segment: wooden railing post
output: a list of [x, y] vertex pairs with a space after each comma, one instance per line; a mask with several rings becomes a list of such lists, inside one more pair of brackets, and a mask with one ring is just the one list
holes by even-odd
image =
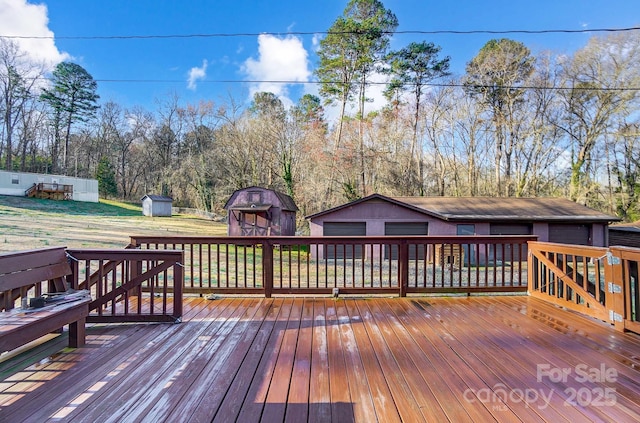
[[184, 250], [181, 254], [180, 262], [175, 264], [173, 269], [174, 273], [173, 300], [173, 316], [176, 320], [176, 322], [180, 322], [182, 318], [183, 310], [183, 296], [184, 274], [183, 268], [184, 264]]
[[262, 244], [262, 264], [263, 270], [262, 272], [265, 296], [267, 298], [271, 298], [273, 289], [273, 280], [274, 276], [273, 272], [274, 268], [273, 257], [273, 245], [270, 240], [265, 238]]
[[398, 277], [399, 289], [400, 289], [399, 294], [400, 297], [406, 297], [407, 292], [408, 288], [408, 279], [409, 257], [409, 252], [408, 245], [406, 240], [402, 240], [398, 246], [399, 251], [398, 256], [398, 269], [399, 273]]
[[527, 261], [527, 293], [530, 297], [533, 292], [535, 279], [533, 279], [538, 277], [537, 273], [537, 269], [534, 269], [534, 263], [535, 263], [531, 245], [527, 241], [527, 256], [528, 254]]
[[609, 320], [614, 326], [616, 330], [624, 332], [625, 328], [625, 310], [624, 285], [623, 262], [620, 257], [619, 253], [617, 254], [610, 249], [605, 260], [605, 284], [606, 306], [609, 313]]
[[79, 289], [79, 264], [78, 260], [68, 255], [68, 260], [72, 273], [68, 276], [68, 280], [70, 288], [75, 289]]

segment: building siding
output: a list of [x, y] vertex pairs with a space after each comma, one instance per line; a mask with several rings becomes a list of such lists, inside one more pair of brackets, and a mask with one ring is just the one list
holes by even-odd
[[73, 200], [87, 202], [99, 202], [98, 185], [98, 181], [94, 179], [88, 179], [57, 175], [16, 172], [0, 171], [0, 195], [21, 196], [25, 196], [25, 191], [35, 184], [42, 183], [55, 183], [63, 185], [73, 185]]
[[[410, 205], [404, 206], [393, 201], [387, 201], [382, 198], [374, 197], [368, 200], [360, 201], [311, 216], [309, 223], [311, 236], [323, 236], [323, 225], [328, 222], [366, 222], [366, 236], [381, 236], [385, 234], [385, 224], [394, 222], [415, 223], [427, 223], [429, 236], [457, 236], [458, 225], [473, 225], [476, 235], [490, 235], [492, 225], [512, 225], [519, 228], [527, 228], [525, 232], [537, 236], [539, 241], [549, 241], [550, 223], [546, 221], [530, 221], [510, 222], [488, 218], [482, 222], [477, 217], [466, 221], [462, 219], [443, 220], [427, 210], [423, 213]], [[590, 229], [590, 245], [599, 246], [606, 246], [608, 224], [599, 222], [572, 221], [568, 218], [564, 226], [574, 225], [578, 228], [587, 225]], [[554, 224], [557, 224], [557, 216], [554, 216]]]
[[273, 190], [259, 187], [251, 187], [235, 191], [225, 205], [228, 213], [228, 236], [243, 236], [242, 224], [247, 224], [252, 223], [245, 219], [252, 219], [252, 214], [244, 213], [234, 209], [234, 207], [253, 204], [258, 205], [272, 205], [267, 212], [256, 214], [258, 226], [256, 235], [266, 236], [273, 235], [291, 236], [295, 235], [296, 229], [296, 212], [297, 208], [290, 197], [284, 195]]

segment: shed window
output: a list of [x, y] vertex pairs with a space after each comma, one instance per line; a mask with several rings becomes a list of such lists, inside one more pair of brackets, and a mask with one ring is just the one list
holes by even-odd
[[260, 191], [249, 191], [248, 194], [248, 202], [252, 204], [261, 204], [262, 202], [262, 192]]
[[19, 176], [16, 174], [12, 174], [11, 177], [11, 183], [16, 185], [19, 184]]
[[458, 224], [457, 227], [457, 231], [456, 235], [462, 236], [469, 235], [475, 235], [475, 225], [473, 224]]

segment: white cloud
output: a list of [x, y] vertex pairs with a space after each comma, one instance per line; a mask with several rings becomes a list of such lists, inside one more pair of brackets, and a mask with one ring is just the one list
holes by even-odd
[[319, 48], [320, 44], [320, 42], [322, 39], [322, 35], [318, 34], [314, 34], [312, 38], [312, 44], [314, 48], [315, 49]]
[[276, 95], [286, 104], [292, 104], [288, 96], [288, 86], [293, 85], [297, 82], [307, 82], [311, 74], [309, 67], [308, 54], [299, 38], [292, 36], [281, 38], [266, 34], [261, 34], [258, 38], [259, 50], [257, 59], [253, 58], [247, 59], [242, 66], [242, 70], [250, 81], [256, 81], [251, 85], [250, 92], [251, 97], [257, 92], [270, 92]]
[[191, 68], [189, 72], [189, 76], [187, 81], [188, 85], [188, 89], [195, 90], [197, 86], [196, 82], [205, 78], [206, 76], [206, 72], [208, 65], [206, 58], [203, 62], [201, 67], [195, 67]]
[[52, 67], [61, 62], [70, 58], [70, 54], [58, 51], [53, 38], [54, 34], [48, 27], [49, 20], [47, 7], [43, 4], [30, 4], [25, 0], [0, 0], [0, 22], [2, 22], [2, 35], [30, 37], [52, 37], [50, 38], [13, 38], [22, 51], [26, 52], [30, 59], [36, 62], [42, 62]]

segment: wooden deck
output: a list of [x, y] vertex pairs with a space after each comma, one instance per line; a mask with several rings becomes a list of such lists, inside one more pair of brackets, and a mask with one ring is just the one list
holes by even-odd
[[640, 336], [616, 331], [604, 324], [523, 295], [462, 298], [377, 298], [373, 299], [281, 298], [186, 299], [184, 321], [180, 324], [137, 324], [93, 325], [87, 329], [87, 346], [77, 349], [64, 349], [65, 339], [53, 340], [0, 364], [0, 421], [147, 422], [236, 422], [316, 422], [523, 421], [527, 422], [640, 421]]

